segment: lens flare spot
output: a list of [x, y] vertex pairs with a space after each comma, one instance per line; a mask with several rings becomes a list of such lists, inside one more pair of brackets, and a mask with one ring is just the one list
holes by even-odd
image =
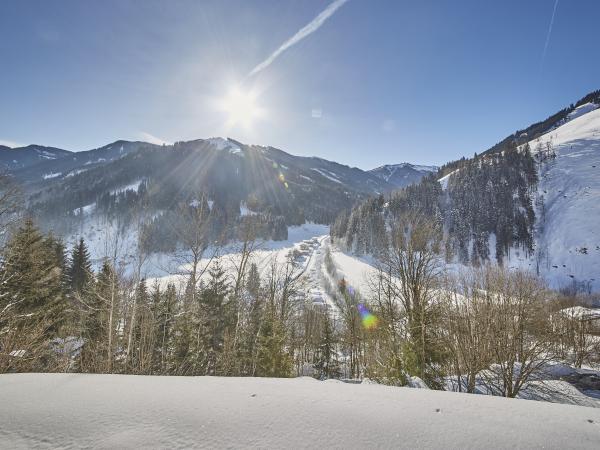
[[371, 330], [377, 327], [378, 323], [378, 318], [368, 310], [368, 308], [363, 304], [359, 304], [358, 307], [359, 313], [361, 317], [361, 321], [364, 328], [368, 330]]

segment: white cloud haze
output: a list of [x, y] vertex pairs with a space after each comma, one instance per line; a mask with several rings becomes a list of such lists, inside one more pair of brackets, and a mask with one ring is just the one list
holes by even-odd
[[12, 147], [10, 148], [22, 147], [23, 145], [19, 143], [13, 141], [5, 140], [0, 139], [0, 145], [3, 146]]
[[142, 141], [158, 145], [167, 144], [165, 145], [169, 145], [173, 144], [149, 133], [143, 131], [138, 133], [139, 139], [144, 140]]

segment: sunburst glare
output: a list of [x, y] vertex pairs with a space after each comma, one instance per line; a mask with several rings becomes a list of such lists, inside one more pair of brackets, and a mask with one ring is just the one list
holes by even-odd
[[251, 129], [256, 121], [264, 116], [264, 110], [258, 104], [258, 95], [256, 91], [244, 91], [237, 86], [230, 90], [226, 97], [221, 100], [219, 104], [220, 109], [227, 115], [227, 120], [226, 124], [227, 128], [242, 127], [247, 130]]

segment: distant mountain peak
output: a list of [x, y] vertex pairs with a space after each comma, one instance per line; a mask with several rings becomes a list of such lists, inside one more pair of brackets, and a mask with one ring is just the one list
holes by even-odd
[[422, 177], [430, 173], [437, 172], [438, 168], [437, 166], [420, 165], [404, 162], [405, 163], [383, 165], [369, 171], [372, 174], [399, 188], [418, 182], [419, 182]]
[[26, 167], [50, 160], [56, 160], [71, 154], [70, 151], [52, 147], [31, 144], [26, 146], [13, 148], [6, 146], [0, 146], [0, 165], [9, 170], [13, 170]]

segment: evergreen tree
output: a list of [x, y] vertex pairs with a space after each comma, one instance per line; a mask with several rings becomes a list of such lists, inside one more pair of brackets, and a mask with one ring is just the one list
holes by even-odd
[[76, 292], [81, 293], [92, 278], [92, 265], [91, 265], [89, 252], [83, 238], [80, 238], [79, 242], [74, 247], [72, 251], [70, 264], [68, 268], [68, 278], [72, 292]]
[[4, 283], [2, 287], [5, 294], [1, 296], [3, 304], [9, 302], [15, 302], [15, 308], [24, 316], [29, 315], [33, 321], [41, 315], [52, 321], [50, 328], [55, 331], [62, 321], [66, 307], [62, 285], [61, 261], [58, 260], [55, 244], [43, 236], [34, 225], [32, 219], [27, 219], [8, 243], [2, 263], [2, 268]]
[[321, 314], [321, 334], [316, 357], [315, 368], [317, 371], [317, 377], [320, 379], [337, 378], [341, 375], [336, 347], [337, 343], [337, 339], [331, 319], [328, 313], [325, 312]]
[[68, 275], [68, 263], [66, 253], [66, 249], [64, 243], [61, 238], [55, 237], [51, 232], [46, 236], [47, 245], [54, 250], [55, 255], [57, 264], [61, 270], [63, 287], [68, 289], [69, 284]]
[[256, 353], [258, 334], [260, 329], [263, 312], [263, 304], [261, 292], [261, 281], [256, 263], [252, 263], [249, 270], [246, 282], [244, 299], [245, 301], [246, 313], [245, 320], [243, 324], [239, 356], [241, 360], [240, 371], [242, 375], [253, 375], [256, 369]]
[[[61, 262], [57, 256], [55, 241], [45, 238], [34, 225], [32, 219], [27, 219], [16, 231], [7, 244], [0, 265], [0, 311], [10, 311], [12, 320], [11, 324], [4, 323], [6, 316], [0, 317], [0, 332], [5, 326], [17, 338], [28, 335], [32, 338], [27, 339], [29, 348], [40, 348], [51, 339], [59, 336], [59, 332], [67, 317], [71, 313], [65, 300]], [[43, 358], [30, 355], [33, 359], [30, 367], [41, 370], [49, 364], [54, 355], [47, 353]]]
[[167, 370], [167, 365], [170, 358], [174, 321], [177, 303], [176, 289], [174, 284], [169, 283], [165, 292], [161, 292], [157, 284], [153, 290], [152, 297], [156, 329], [156, 337], [154, 349], [153, 366], [155, 373], [160, 373], [164, 374]]
[[113, 361], [117, 345], [116, 341], [117, 337], [117, 325], [120, 320], [119, 312], [120, 310], [120, 285], [118, 277], [114, 269], [108, 260], [105, 260], [94, 284], [93, 295], [89, 300], [92, 308], [87, 318], [88, 322], [85, 327], [88, 338], [88, 342], [95, 342], [95, 351], [97, 362], [103, 366], [102, 370], [109, 373], [113, 372]]
[[257, 362], [257, 366], [256, 375], [263, 377], [290, 377], [292, 369], [292, 358], [286, 350], [286, 334], [285, 329], [274, 309], [270, 307], [264, 315], [258, 341]]
[[135, 300], [131, 313], [129, 317], [130, 337], [131, 342], [128, 342], [129, 356], [129, 364], [135, 373], [150, 373], [152, 362], [154, 327], [154, 322], [151, 308], [150, 299], [147, 288], [146, 280], [142, 279], [137, 285], [135, 293]]
[[206, 333], [205, 339], [208, 356], [208, 361], [207, 374], [211, 375], [215, 375], [218, 369], [218, 359], [223, 350], [226, 328], [231, 326], [235, 312], [231, 310], [234, 304], [228, 302], [229, 286], [227, 278], [227, 274], [221, 263], [219, 258], [216, 258], [208, 271], [209, 279], [206, 288], [202, 291], [201, 298], [204, 326]]

